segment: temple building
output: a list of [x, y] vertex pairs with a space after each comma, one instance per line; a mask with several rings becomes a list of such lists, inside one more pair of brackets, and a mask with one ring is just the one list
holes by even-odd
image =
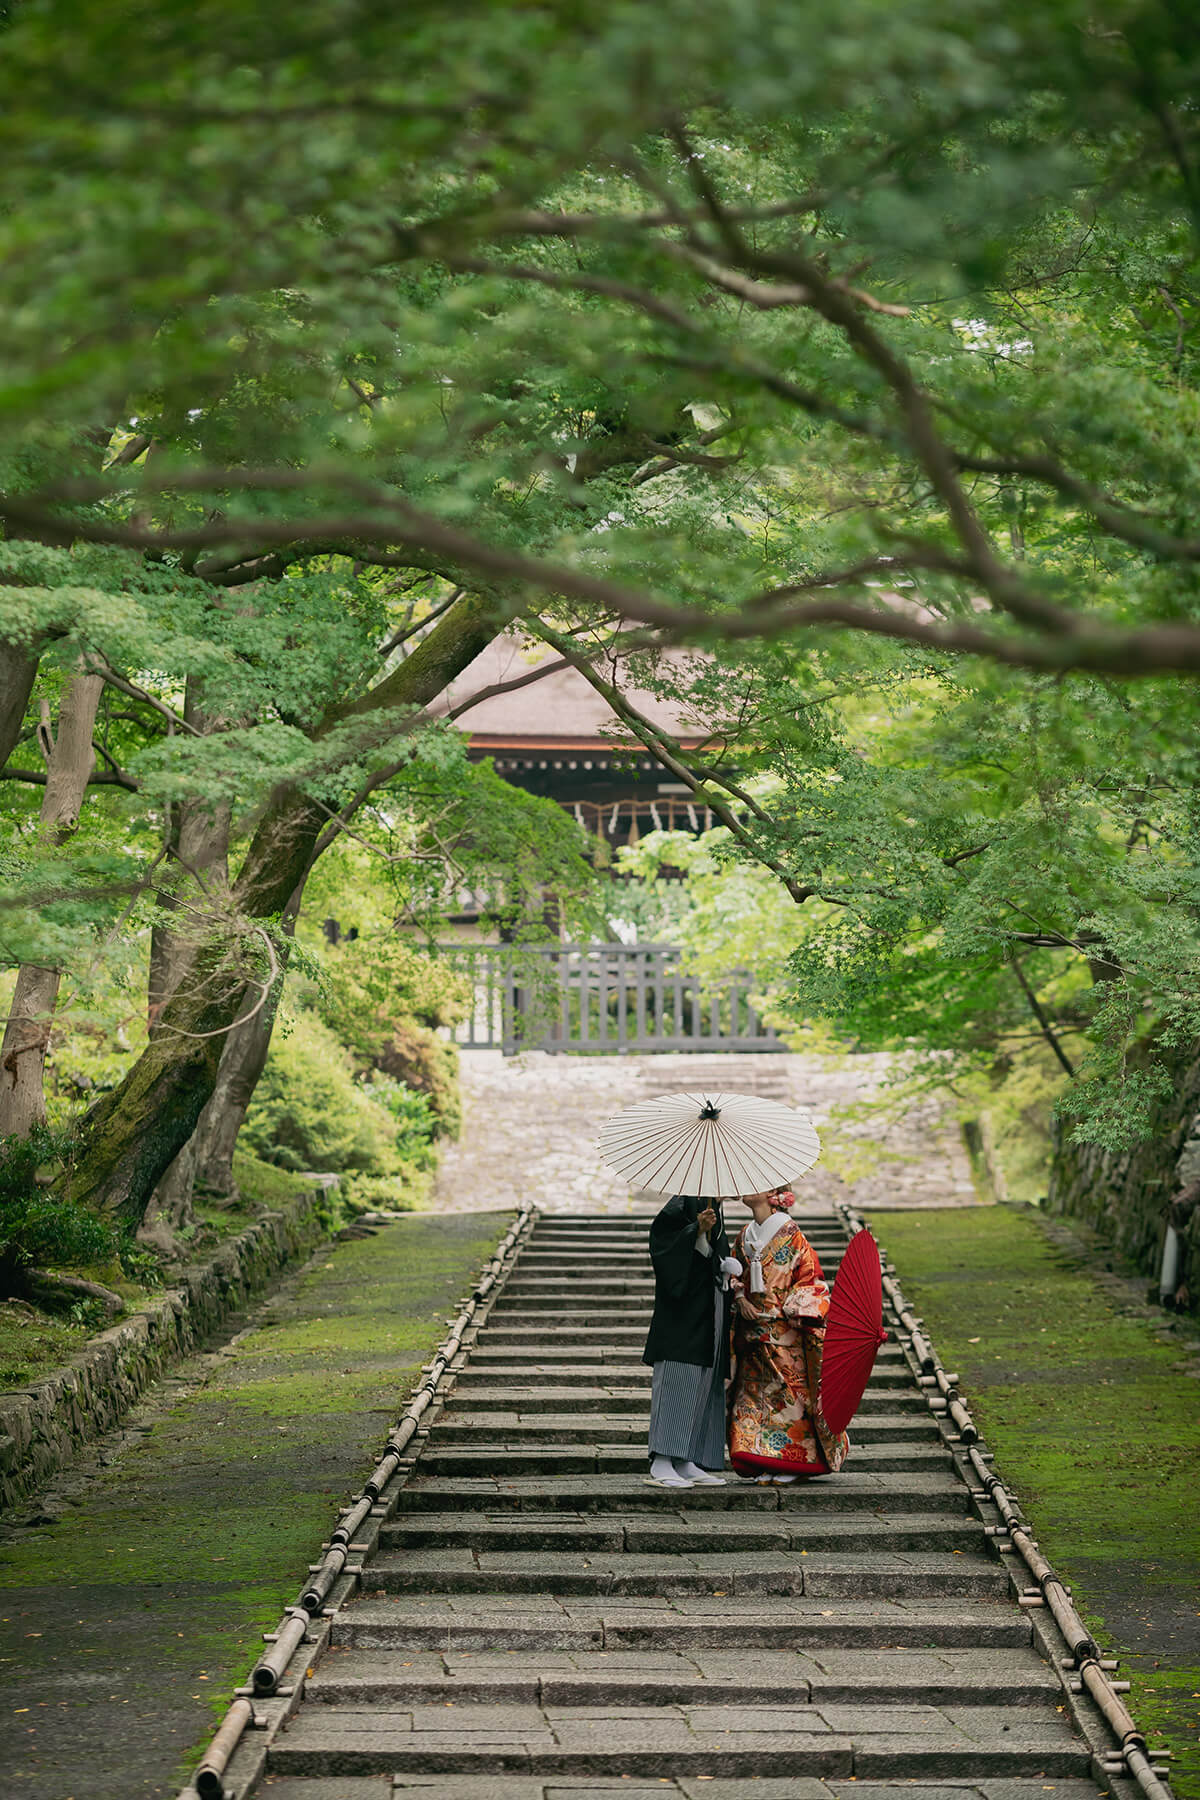
[[[462, 712], [460, 727], [467, 734], [471, 759], [492, 758], [497, 773], [526, 791], [553, 799], [614, 850], [658, 829], [700, 833], [712, 827], [713, 815], [618, 722], [604, 700], [578, 671], [564, 667], [529, 685], [504, 693], [491, 693]], [[439, 709], [457, 711], [475, 694], [512, 682], [538, 665], [537, 653], [509, 634], [494, 641], [449, 688]], [[636, 709], [687, 749], [706, 743], [709, 734], [669, 703], [631, 685], [626, 691]], [[543, 660], [553, 660], [556, 653], [546, 648]]]
[[[463, 890], [447, 914], [442, 948], [472, 980], [475, 1002], [453, 1036], [465, 1048], [605, 1054], [695, 1051], [779, 1051], [787, 1047], [756, 1009], [753, 976], [738, 969], [702, 985], [677, 946], [627, 935], [583, 944], [561, 940], [553, 894], [546, 893], [546, 942], [513, 949], [481, 896]], [[624, 728], [586, 678], [568, 666], [518, 688], [510, 685], [557, 653], [539, 653], [512, 634], [491, 643], [444, 695], [437, 710], [454, 714], [472, 759], [491, 758], [498, 775], [532, 794], [553, 800], [613, 851], [659, 829], [701, 834], [715, 825], [713, 814]], [[687, 750], [713, 744], [705, 722], [634, 686], [623, 688], [636, 710]]]

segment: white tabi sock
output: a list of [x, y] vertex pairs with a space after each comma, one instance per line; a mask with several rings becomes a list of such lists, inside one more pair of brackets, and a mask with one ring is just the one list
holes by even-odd
[[707, 1470], [690, 1461], [683, 1461], [679, 1459], [673, 1459], [676, 1472], [693, 1483], [704, 1485], [725, 1485], [725, 1480], [723, 1476]]
[[650, 1479], [660, 1485], [676, 1487], [691, 1487], [692, 1481], [678, 1472], [672, 1459], [664, 1456], [654, 1456], [651, 1462]]

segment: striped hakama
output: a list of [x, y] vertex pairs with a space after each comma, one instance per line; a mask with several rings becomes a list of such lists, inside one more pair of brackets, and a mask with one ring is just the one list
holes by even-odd
[[689, 1461], [709, 1469], [722, 1469], [725, 1460], [726, 1410], [723, 1364], [719, 1349], [724, 1316], [724, 1295], [719, 1287], [714, 1287], [714, 1352], [711, 1366], [667, 1360], [653, 1363], [649, 1436], [649, 1455]]

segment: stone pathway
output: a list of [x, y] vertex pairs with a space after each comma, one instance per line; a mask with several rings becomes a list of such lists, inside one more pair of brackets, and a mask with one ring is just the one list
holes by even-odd
[[[629, 1218], [544, 1216], [537, 1223], [420, 1450], [387, 1493], [358, 1588], [333, 1616], [330, 1642], [289, 1725], [272, 1740], [262, 1793], [285, 1800], [658, 1800], [1045, 1800], [1097, 1800], [1087, 1743], [1073, 1732], [1056, 1672], [1034, 1649], [1030, 1615], [1015, 1603], [1007, 1572], [897, 1343], [880, 1352], [843, 1474], [782, 1489], [737, 1483], [676, 1493], [646, 1484], [649, 1372], [639, 1360], [650, 1298], [643, 1213]], [[845, 1239], [838, 1219], [814, 1212], [803, 1221], [832, 1274]]]
[[[977, 1198], [959, 1131], [935, 1101], [925, 1100], [898, 1123], [841, 1120], [830, 1116], [877, 1093], [891, 1061], [884, 1055], [855, 1056], [837, 1060], [789, 1054], [609, 1056], [585, 1057], [534, 1052], [515, 1059], [490, 1050], [463, 1050], [464, 1127], [461, 1141], [444, 1151], [434, 1205], [441, 1212], [533, 1202], [548, 1212], [629, 1213], [637, 1203], [626, 1184], [602, 1164], [595, 1142], [604, 1119], [654, 1093], [702, 1087], [757, 1093], [811, 1109], [822, 1135], [826, 1154], [798, 1189], [805, 1207], [826, 1209], [839, 1199], [866, 1210], [976, 1204]], [[852, 1178], [843, 1180], [832, 1167], [849, 1166]]]

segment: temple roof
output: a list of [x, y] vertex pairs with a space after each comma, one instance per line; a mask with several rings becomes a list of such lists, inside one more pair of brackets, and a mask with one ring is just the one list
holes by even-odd
[[[602, 751], [635, 740], [619, 726], [607, 703], [575, 669], [565, 668], [515, 691], [491, 695], [462, 713], [460, 728], [469, 734], [472, 749], [482, 751], [513, 749], [568, 751]], [[495, 639], [446, 690], [434, 709], [439, 715], [463, 705], [472, 695], [519, 678], [543, 662], [556, 660], [557, 653], [548, 647], [533, 646], [511, 633]], [[708, 735], [700, 723], [675, 706], [631, 685], [624, 690], [640, 713], [683, 743], [698, 743]]]

